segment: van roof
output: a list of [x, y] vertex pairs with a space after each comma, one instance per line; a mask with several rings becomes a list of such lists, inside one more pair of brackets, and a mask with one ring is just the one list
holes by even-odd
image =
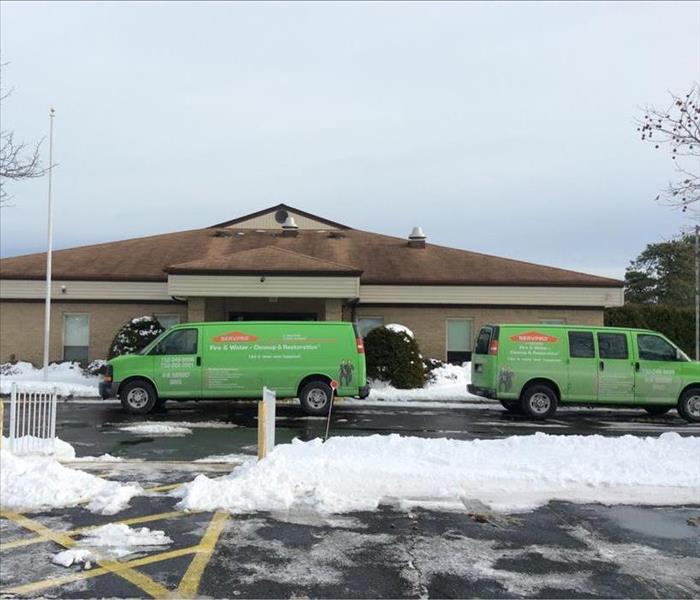
[[252, 325], [270, 324], [297, 325], [308, 325], [312, 326], [329, 325], [341, 325], [352, 326], [352, 322], [342, 321], [276, 321], [267, 320], [263, 321], [219, 321], [191, 322], [181, 323], [173, 327], [185, 327], [205, 325], [235, 326], [244, 327]]
[[557, 324], [529, 323], [514, 323], [498, 324], [497, 323], [484, 325], [488, 327], [492, 327], [496, 326], [500, 328], [515, 327], [520, 327], [547, 328], [552, 329], [581, 330], [609, 330], [642, 332], [659, 333], [659, 332], [653, 330], [641, 328], [606, 326], [585, 325], [575, 324], [577, 325]]

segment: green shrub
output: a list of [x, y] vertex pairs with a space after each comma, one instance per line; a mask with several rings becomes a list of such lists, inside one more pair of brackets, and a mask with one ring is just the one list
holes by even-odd
[[694, 334], [695, 330], [695, 314], [694, 309], [690, 308], [650, 304], [627, 304], [621, 307], [606, 309], [604, 320], [606, 326], [641, 328], [654, 330], [662, 333], [676, 344], [692, 358], [694, 358], [695, 348]]
[[423, 362], [418, 345], [415, 339], [403, 331], [393, 331], [384, 327], [378, 327], [368, 333], [364, 341], [368, 377], [388, 382], [394, 387], [400, 389], [410, 389], [423, 387], [425, 383], [425, 375]]
[[115, 336], [110, 346], [109, 355], [109, 359], [125, 354], [132, 354], [136, 353], [145, 347], [165, 330], [158, 320], [153, 316], [144, 316], [132, 319], [122, 326]]

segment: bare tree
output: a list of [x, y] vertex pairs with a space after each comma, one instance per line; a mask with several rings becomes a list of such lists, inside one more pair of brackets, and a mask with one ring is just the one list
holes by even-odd
[[652, 143], [656, 149], [668, 147], [678, 175], [678, 180], [669, 183], [667, 187], [657, 195], [657, 200], [678, 208], [685, 212], [692, 208], [697, 209], [700, 199], [700, 87], [697, 83], [692, 86], [687, 94], [680, 96], [670, 93], [672, 101], [667, 110], [659, 110], [652, 106], [644, 108], [644, 117], [635, 121], [642, 140]]
[[[22, 141], [16, 141], [13, 131], [3, 129], [0, 133], [0, 207], [7, 206], [12, 197], [8, 193], [5, 188], [6, 180], [15, 181], [39, 177], [45, 174], [46, 170], [42, 166], [40, 158], [40, 149], [43, 139], [32, 146]], [[0, 78], [0, 115], [2, 111], [2, 104], [11, 95], [12, 91], [3, 89]], [[7, 63], [0, 65], [0, 72], [6, 67]]]

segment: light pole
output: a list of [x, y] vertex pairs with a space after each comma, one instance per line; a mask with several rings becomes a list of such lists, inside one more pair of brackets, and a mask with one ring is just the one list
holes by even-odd
[[700, 362], [700, 225], [696, 224], [695, 229], [695, 314], [695, 360]]
[[52, 204], [52, 184], [53, 162], [52, 156], [53, 152], [53, 127], [55, 110], [51, 107], [49, 110], [50, 123], [49, 142], [49, 162], [48, 185], [48, 223], [46, 271], [46, 288], [45, 307], [44, 330], [43, 363], [43, 378], [45, 382], [48, 378], [49, 354], [50, 326], [51, 296], [52, 264], [53, 219]]

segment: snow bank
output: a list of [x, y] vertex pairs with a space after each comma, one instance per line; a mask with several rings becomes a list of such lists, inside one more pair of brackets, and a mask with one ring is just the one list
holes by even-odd
[[531, 509], [555, 499], [576, 502], [651, 504], [671, 504], [697, 502], [700, 495], [700, 438], [667, 433], [657, 438], [585, 436], [554, 436], [538, 433], [532, 436], [516, 436], [498, 440], [470, 441], [375, 435], [367, 437], [337, 437], [323, 444], [319, 439], [278, 446], [265, 460], [240, 466], [225, 478], [214, 480], [202, 475], [172, 493], [182, 498], [177, 507], [192, 510], [227, 510], [235, 513], [309, 508], [326, 513], [372, 510], [384, 503], [451, 509], [482, 503], [494, 510], [519, 511]]
[[88, 473], [63, 466], [53, 458], [40, 456], [29, 456], [21, 457], [13, 454], [3, 447], [0, 451], [0, 506], [11, 509], [34, 510], [73, 506], [85, 501], [89, 501], [87, 508], [94, 512], [107, 515], [117, 513], [125, 508], [133, 496], [143, 493], [142, 487], [136, 483], [123, 484], [99, 478]]
[[43, 380], [43, 369], [37, 369], [31, 363], [20, 361], [13, 365], [7, 363], [2, 365], [2, 374], [0, 374], [0, 394], [10, 394], [12, 382], [17, 382], [19, 390], [31, 392], [49, 392], [55, 388], [59, 396], [94, 397], [99, 397], [98, 387], [100, 376], [85, 376], [78, 363], [68, 362], [54, 363], [49, 366], [48, 381]]
[[380, 402], [385, 401], [431, 401], [456, 402], [469, 400], [474, 401], [483, 401], [483, 398], [467, 393], [467, 384], [471, 382], [471, 363], [465, 363], [461, 366], [446, 364], [433, 370], [433, 381], [426, 384], [424, 388], [405, 390], [395, 388], [385, 382], [374, 380], [369, 381], [371, 389], [367, 400]]
[[[32, 455], [49, 456], [61, 461], [70, 461], [76, 458], [75, 451], [72, 445], [56, 437], [52, 444], [50, 439], [31, 436], [23, 436], [15, 438], [14, 445], [15, 451], [18, 453], [30, 450]], [[9, 450], [10, 446], [9, 438], [3, 436], [2, 441], [3, 448]]]
[[52, 558], [52, 562], [67, 567], [79, 563], [85, 563], [85, 568], [89, 569], [92, 562], [101, 559], [118, 559], [138, 552], [168, 545], [172, 543], [172, 539], [159, 530], [151, 530], [145, 527], [138, 529], [133, 529], [124, 524], [108, 524], [89, 531], [83, 538], [78, 541], [75, 547], [58, 553]]

